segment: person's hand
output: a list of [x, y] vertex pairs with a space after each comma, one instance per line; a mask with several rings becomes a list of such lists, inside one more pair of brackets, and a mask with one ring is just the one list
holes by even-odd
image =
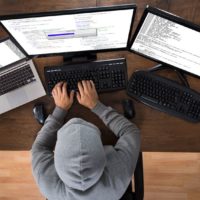
[[69, 96], [67, 93], [67, 83], [65, 82], [60, 82], [58, 83], [54, 86], [54, 87], [52, 91], [52, 95], [54, 99], [55, 105], [65, 110], [69, 110], [72, 104], [73, 104], [74, 92], [75, 91], [71, 91]]
[[77, 92], [77, 99], [80, 104], [90, 109], [93, 109], [96, 105], [98, 101], [98, 95], [94, 84], [93, 81], [89, 80], [91, 81], [83, 81], [78, 83], [78, 86], [79, 92]]

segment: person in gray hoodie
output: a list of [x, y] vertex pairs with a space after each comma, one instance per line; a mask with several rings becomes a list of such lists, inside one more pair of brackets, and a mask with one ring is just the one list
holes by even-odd
[[101, 132], [95, 125], [79, 118], [73, 118], [64, 124], [64, 119], [73, 103], [74, 95], [73, 90], [68, 96], [67, 91], [67, 84], [62, 82], [57, 84], [53, 89], [52, 94], [56, 106], [52, 114], [48, 116], [43, 127], [39, 132], [32, 146], [32, 169], [35, 180], [42, 194], [49, 200], [119, 200], [123, 195], [131, 181], [138, 157], [140, 148], [140, 138], [139, 129], [132, 123], [123, 116], [119, 114], [113, 109], [104, 105], [100, 102], [93, 81], [83, 81], [78, 83], [78, 87], [79, 91], [76, 95], [78, 102], [82, 105], [88, 108], [100, 118], [105, 124], [119, 138], [115, 146], [107, 145], [103, 146], [101, 139]]

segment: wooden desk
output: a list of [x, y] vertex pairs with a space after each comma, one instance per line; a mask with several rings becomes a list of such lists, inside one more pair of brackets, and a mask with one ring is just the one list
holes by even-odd
[[[135, 101], [136, 118], [133, 120], [141, 130], [142, 142], [142, 151], [171, 151], [194, 152], [200, 152], [200, 123], [196, 124], [190, 123], [152, 109], [138, 102]], [[114, 1], [109, 0], [105, 1], [100, 0], [94, 1], [71, 1], [57, 0], [56, 2], [52, 0], [44, 1], [35, 1], [31, 0], [27, 1], [6, 1], [0, 0], [0, 13], [1, 15], [18, 13], [60, 10], [71, 8], [121, 4], [124, 3], [136, 3], [138, 7], [133, 30], [134, 31], [146, 4], [158, 7], [183, 17], [195, 23], [200, 24], [200, 16], [199, 12], [200, 6], [200, 2], [187, 0], [183, 1], [179, 0], [174, 1], [170, 0], [146, 0], [126, 1], [122, 0]], [[0, 115], [0, 150], [29, 150], [37, 133], [41, 127], [35, 120], [32, 114], [32, 107], [37, 102], [44, 102], [49, 114], [51, 112], [54, 106], [53, 101], [50, 97], [46, 96], [33, 102], [27, 104], [4, 114]], [[129, 77], [136, 69], [142, 69], [154, 66], [155, 63], [143, 57], [125, 51], [121, 52], [98, 53], [98, 59], [106, 59], [124, 57], [127, 59]], [[108, 131], [108, 130], [98, 118], [88, 110], [75, 103], [69, 113], [68, 118], [77, 117], [83, 118], [99, 126], [103, 134], [103, 142], [106, 144], [111, 144], [115, 139], [112, 133]], [[122, 114], [121, 99], [128, 98], [125, 91], [116, 92], [101, 94], [100, 98], [102, 102], [115, 108]], [[36, 66], [44, 84], [43, 67], [47, 65], [62, 64], [62, 57], [49, 57], [47, 58], [40, 58], [34, 59]], [[192, 77], [188, 77], [190, 85], [199, 92], [200, 90], [200, 79]], [[176, 76], [172, 73], [167, 71], [163, 74], [176, 80]], [[1, 29], [0, 34], [1, 36], [5, 35], [5, 32]]]

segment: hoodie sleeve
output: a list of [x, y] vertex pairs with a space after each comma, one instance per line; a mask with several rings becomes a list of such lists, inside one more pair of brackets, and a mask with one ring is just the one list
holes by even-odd
[[[64, 119], [67, 113], [66, 111], [58, 107], [56, 107], [53, 112], [52, 115], [49, 115], [45, 122], [44, 126], [42, 128], [39, 132], [32, 146], [31, 152], [32, 154], [32, 169], [34, 177], [40, 189], [44, 196], [48, 197], [49, 195], [52, 197], [54, 192], [57, 187], [58, 189], [58, 185], [61, 185], [61, 182], [56, 172], [54, 165], [54, 152], [53, 152], [55, 147], [57, 136], [57, 132], [61, 127], [63, 125]], [[47, 180], [50, 179], [51, 181]]]
[[121, 162], [123, 162], [127, 171], [129, 176], [131, 177], [134, 171], [137, 161], [139, 153], [140, 147], [140, 138], [139, 129], [136, 127], [137, 126], [128, 120], [122, 115], [121, 115], [111, 108], [106, 106], [100, 102], [99, 101], [95, 107], [92, 111], [98, 115], [103, 121], [107, 127], [111, 129], [114, 133], [119, 138], [115, 146], [116, 154]]

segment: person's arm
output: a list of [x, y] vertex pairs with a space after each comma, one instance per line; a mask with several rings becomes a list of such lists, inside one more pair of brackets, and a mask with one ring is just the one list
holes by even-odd
[[115, 144], [115, 149], [120, 160], [125, 164], [128, 171], [131, 176], [132, 174], [136, 164], [139, 153], [140, 147], [140, 138], [139, 129], [136, 127], [137, 126], [128, 120], [123, 116], [119, 114], [113, 109], [104, 105], [98, 100], [98, 96], [93, 82], [91, 81], [82, 81], [84, 82], [78, 84], [79, 92], [77, 95], [77, 100], [78, 98], [79, 103], [90, 109], [100, 117], [103, 121], [114, 133], [119, 139], [116, 145]]
[[130, 175], [132, 175], [136, 165], [140, 149], [140, 132], [136, 125], [128, 120], [122, 115], [117, 112], [113, 108], [105, 106], [105, 105], [98, 101], [96, 105], [91, 111], [98, 115], [100, 119], [102, 119], [106, 126], [119, 138], [114, 148], [117, 152], [118, 156], [124, 163], [127, 167]]
[[[60, 183], [60, 181], [55, 170], [54, 163], [54, 154], [53, 152], [55, 147], [57, 136], [57, 132], [61, 127], [63, 125], [64, 119], [73, 102], [74, 91], [73, 93], [72, 91], [69, 97], [67, 93], [66, 83], [59, 83], [53, 88], [52, 95], [54, 99], [56, 106], [52, 114], [48, 116], [43, 127], [39, 132], [32, 146], [32, 151], [31, 149], [32, 157], [32, 169], [34, 177], [36, 181], [39, 186], [41, 191], [46, 197], [49, 193], [53, 194], [53, 187]], [[53, 181], [47, 181], [47, 179], [51, 179]]]
[[48, 118], [46, 120], [44, 125], [38, 133], [38, 134], [32, 146], [32, 151], [31, 149], [32, 155], [32, 166], [34, 175], [36, 176], [40, 173], [39, 172], [43, 165], [44, 163], [46, 166], [46, 162], [43, 163], [43, 160], [46, 160], [46, 156], [51, 157], [49, 156], [53, 156], [53, 153], [56, 142], [57, 136], [57, 132], [61, 127], [63, 123], [65, 117], [67, 113], [67, 111], [57, 106], [56, 106], [52, 114], [48, 116]]

